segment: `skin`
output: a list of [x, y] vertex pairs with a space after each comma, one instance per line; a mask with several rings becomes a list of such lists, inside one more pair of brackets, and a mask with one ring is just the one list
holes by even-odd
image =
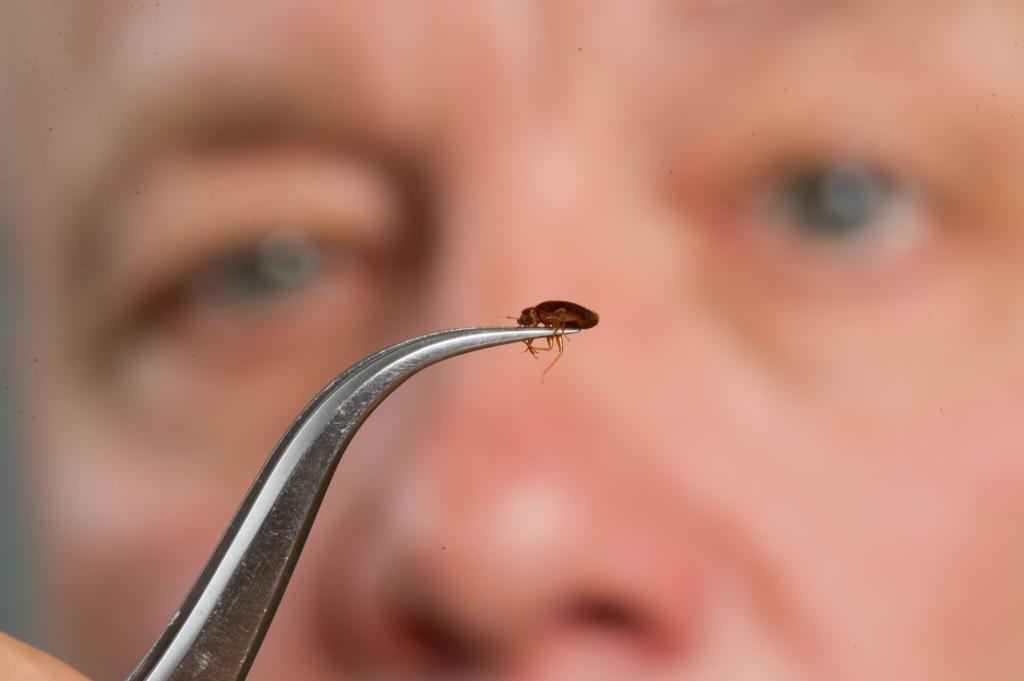
[[[374, 414], [343, 462], [250, 679], [267, 679], [659, 679], [1024, 679], [1023, 419], [1024, 275], [1024, 88], [1017, 2], [756, 2], [590, 3], [329, 3], [265, 2], [3, 2], [0, 19], [4, 225], [19, 283], [20, 366], [52, 653], [93, 678], [123, 678], [173, 612], [276, 438], [305, 401], [342, 367], [388, 342], [433, 329], [490, 323], [540, 299], [578, 300], [601, 312], [601, 326], [581, 334], [543, 387], [517, 347], [473, 354], [420, 374]], [[880, 212], [852, 237], [821, 237], [785, 207], [796, 169], [856, 163], [886, 180]], [[246, 253], [283, 230], [318, 256], [313, 274], [280, 290], [239, 296], [222, 254]], [[3, 640], [0, 655], [13, 668], [34, 654]]]
[[0, 632], [0, 673], [4, 679], [14, 679], [18, 681], [86, 681], [84, 677], [60, 662]]

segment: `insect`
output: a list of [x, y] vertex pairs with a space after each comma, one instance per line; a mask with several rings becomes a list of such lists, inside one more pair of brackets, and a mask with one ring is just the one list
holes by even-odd
[[[526, 308], [516, 320], [519, 326], [530, 327], [546, 326], [559, 331], [567, 328], [574, 329], [587, 329], [596, 326], [599, 320], [598, 314], [578, 304], [566, 301], [553, 300], [542, 302], [532, 307]], [[538, 348], [533, 345], [533, 340], [525, 341], [527, 351], [536, 358], [538, 351], [549, 351], [557, 345], [558, 353], [555, 358], [542, 372], [542, 378], [561, 357], [564, 350], [562, 333], [546, 338], [547, 348]]]

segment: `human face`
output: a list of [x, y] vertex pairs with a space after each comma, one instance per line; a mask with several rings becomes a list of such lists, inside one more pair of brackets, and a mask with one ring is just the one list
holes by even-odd
[[338, 370], [381, 345], [428, 330], [496, 321], [547, 298], [572, 299], [601, 313], [601, 325], [573, 340], [542, 386], [539, 363], [509, 347], [457, 359], [418, 375], [373, 416], [343, 462], [251, 677], [257, 679], [499, 678], [504, 679], [1022, 679], [1024, 460], [1020, 396], [1024, 390], [1024, 192], [1024, 89], [1016, 3], [751, 2], [553, 3], [332, 3], [283, 1], [4, 3], [2, 26], [5, 203], [26, 305], [19, 321], [42, 549], [57, 653], [98, 679], [126, 674], [173, 611], [276, 438], [305, 401]]

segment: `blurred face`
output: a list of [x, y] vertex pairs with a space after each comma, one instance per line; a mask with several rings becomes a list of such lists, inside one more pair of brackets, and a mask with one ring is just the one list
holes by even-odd
[[303, 404], [337, 371], [385, 343], [443, 327], [496, 324], [543, 299], [575, 300], [602, 315], [599, 327], [576, 337], [541, 386], [541, 364], [510, 346], [457, 359], [415, 377], [372, 417], [344, 460], [251, 677], [257, 679], [708, 679], [1017, 679], [1024, 675], [1024, 549], [1018, 523], [1023, 516], [1024, 272], [1024, 94], [1016, 3], [716, 2], [324, 4], [319, 2], [5, 3], [2, 27], [4, 196], [12, 260], [22, 279], [23, 383], [56, 652], [98, 679], [127, 674], [174, 610], [278, 436]]

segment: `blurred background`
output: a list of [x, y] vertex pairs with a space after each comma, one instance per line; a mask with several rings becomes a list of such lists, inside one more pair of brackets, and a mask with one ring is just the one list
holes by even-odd
[[0, 630], [40, 646], [37, 627], [38, 603], [37, 583], [30, 578], [33, 552], [30, 543], [31, 523], [25, 512], [23, 495], [28, 486], [25, 482], [27, 472], [24, 466], [24, 457], [20, 456], [20, 441], [17, 427], [22, 416], [19, 410], [17, 380], [10, 366], [15, 356], [11, 348], [14, 319], [13, 279], [5, 255], [8, 251], [2, 247], [6, 236], [0, 233], [0, 384], [3, 388], [0, 398], [0, 576]]

